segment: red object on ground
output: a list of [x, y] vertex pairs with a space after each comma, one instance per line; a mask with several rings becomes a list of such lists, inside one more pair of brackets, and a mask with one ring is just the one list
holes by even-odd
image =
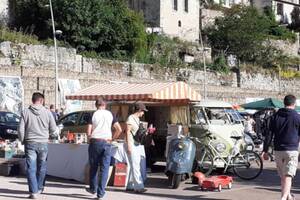
[[119, 187], [124, 187], [126, 184], [127, 165], [124, 163], [117, 163], [115, 166], [114, 182], [114, 186]]
[[195, 172], [194, 175], [198, 180], [198, 181], [199, 186], [201, 186], [203, 181], [206, 179], [205, 175], [203, 173], [199, 172]]
[[220, 176], [213, 176], [209, 178], [206, 178], [202, 183], [201, 188], [202, 190], [206, 189], [210, 189], [215, 190], [213, 189], [218, 189], [219, 192], [220, 190], [221, 192], [222, 188], [227, 187], [229, 189], [231, 189], [233, 181], [233, 178], [229, 176], [222, 175]]

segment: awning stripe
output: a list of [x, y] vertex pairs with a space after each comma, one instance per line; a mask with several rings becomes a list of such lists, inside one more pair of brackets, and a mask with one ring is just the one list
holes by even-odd
[[104, 98], [110, 101], [113, 100], [127, 100], [131, 101], [146, 100], [154, 102], [162, 102], [160, 101], [169, 102], [181, 102], [196, 101], [200, 101], [201, 97], [197, 92], [193, 90], [190, 86], [183, 82], [178, 82], [174, 83], [163, 83], [141, 84], [99, 84], [89, 87], [78, 92], [77, 93], [66, 96], [67, 99], [78, 100], [95, 100], [100, 97]]

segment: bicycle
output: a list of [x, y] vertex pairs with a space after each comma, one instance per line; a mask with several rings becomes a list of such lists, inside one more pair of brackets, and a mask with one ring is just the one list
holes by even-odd
[[224, 162], [225, 167], [223, 173], [226, 173], [229, 168], [233, 168], [233, 173], [242, 179], [246, 180], [250, 180], [254, 179], [260, 175], [263, 169], [263, 162], [260, 156], [255, 151], [249, 150], [240, 151], [239, 144], [239, 140], [243, 138], [242, 136], [231, 136], [231, 138], [235, 140], [235, 142], [230, 154], [229, 152], [225, 159], [212, 144], [212, 140], [214, 139], [211, 134], [207, 134], [203, 136], [209, 139], [208, 145], [205, 143], [194, 137], [189, 137], [194, 141], [200, 144], [201, 147], [198, 152], [200, 152], [199, 156], [199, 160], [196, 160], [197, 168], [200, 172], [204, 173], [206, 176], [210, 174], [214, 168], [214, 163], [216, 160], [220, 160]]

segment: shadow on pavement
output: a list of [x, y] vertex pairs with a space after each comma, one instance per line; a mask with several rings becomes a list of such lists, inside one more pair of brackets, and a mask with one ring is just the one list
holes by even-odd
[[44, 193], [41, 195], [50, 196], [54, 196], [58, 198], [61, 197], [66, 197], [74, 199], [93, 199], [95, 198], [90, 195], [74, 194], [68, 194], [52, 193]]
[[[137, 200], [139, 198], [137, 197], [148, 196], [153, 197], [157, 197], [173, 199], [177, 199], [192, 200], [200, 200], [198, 199], [205, 200], [229, 200], [231, 199], [209, 198], [208, 198], [203, 195], [190, 195], [192, 196], [184, 195], [173, 194], [159, 193], [152, 193], [146, 192], [142, 194], [136, 194]], [[128, 192], [123, 189], [109, 188], [107, 191], [119, 192], [131, 194], [135, 194], [134, 192]], [[174, 191], [176, 191], [175, 189]]]
[[[281, 189], [279, 188], [274, 188], [260, 187], [256, 187], [256, 189], [258, 189], [272, 191], [280, 193], [281, 191]], [[298, 190], [292, 189], [291, 193], [296, 194], [300, 194], [300, 191]]]
[[[28, 195], [29, 195], [27, 191], [16, 190], [6, 189], [0, 189], [0, 197], [3, 197], [16, 198], [22, 199], [26, 198], [27, 200]], [[15, 194], [19, 194], [24, 195], [24, 197], [16, 196], [15, 195]], [[10, 195], [5, 195], [8, 194]]]

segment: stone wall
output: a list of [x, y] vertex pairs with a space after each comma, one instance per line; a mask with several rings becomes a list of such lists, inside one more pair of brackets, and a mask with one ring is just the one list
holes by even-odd
[[[79, 79], [82, 89], [97, 83], [108, 83], [112, 81], [138, 83], [185, 81], [190, 84], [203, 95], [204, 72], [190, 69], [189, 68], [183, 69], [161, 68], [154, 65], [148, 65], [136, 63], [132, 63], [85, 58], [77, 54], [75, 49], [58, 48], [59, 66], [59, 78], [70, 79]], [[54, 103], [55, 75], [53, 47], [49, 47], [41, 45], [33, 45], [15, 44], [8, 42], [0, 43], [0, 76], [21, 76], [25, 91], [25, 106], [30, 103], [31, 94], [35, 91], [44, 92], [47, 98], [47, 104]], [[250, 74], [245, 72], [241, 72], [241, 87], [237, 88], [237, 75], [233, 73], [227, 75], [211, 72], [207, 72], [206, 77], [208, 97], [214, 99], [226, 100], [232, 103], [244, 103], [246, 97], [273, 97], [282, 98], [283, 94], [293, 93], [299, 96], [300, 80], [279, 80], [277, 75], [267, 74]]]

